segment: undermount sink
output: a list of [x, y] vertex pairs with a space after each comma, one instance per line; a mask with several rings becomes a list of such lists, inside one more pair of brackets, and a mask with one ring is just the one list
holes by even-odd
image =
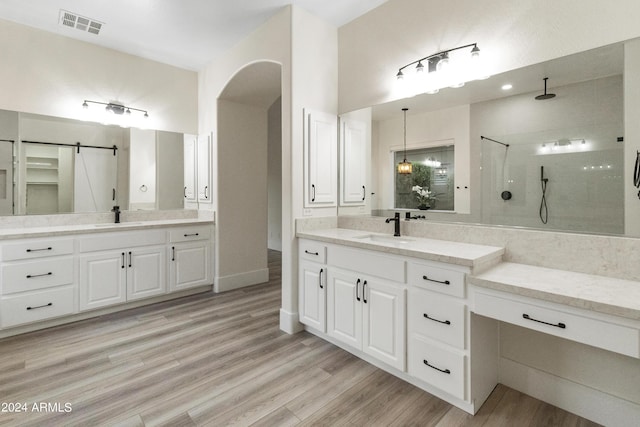
[[123, 222], [119, 223], [110, 223], [98, 224], [94, 224], [95, 227], [115, 227], [131, 225], [138, 225], [142, 223], [140, 222]]
[[416, 240], [410, 238], [399, 236], [389, 236], [385, 235], [369, 234], [370, 235], [357, 236], [356, 239], [363, 241], [368, 241], [382, 243], [403, 244], [407, 244]]

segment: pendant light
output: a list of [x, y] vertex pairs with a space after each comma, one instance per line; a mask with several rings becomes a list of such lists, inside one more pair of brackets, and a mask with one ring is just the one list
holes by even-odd
[[398, 164], [398, 174], [412, 174], [412, 164], [409, 162], [407, 162], [406, 155], [406, 114], [409, 108], [402, 108], [404, 115], [404, 157], [403, 161]]

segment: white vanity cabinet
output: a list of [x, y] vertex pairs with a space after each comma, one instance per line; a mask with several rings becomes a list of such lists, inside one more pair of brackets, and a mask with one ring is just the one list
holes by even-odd
[[6, 242], [1, 246], [0, 309], [0, 327], [6, 328], [70, 314], [77, 312], [75, 270], [75, 265], [73, 257], [74, 243], [72, 239], [60, 238], [44, 238], [42, 239], [26, 239]]
[[198, 203], [211, 204], [212, 202], [212, 166], [212, 134], [207, 135], [198, 135], [197, 140], [197, 193]]
[[169, 292], [178, 291], [184, 289], [203, 285], [212, 284], [212, 277], [211, 260], [212, 256], [211, 237], [211, 227], [207, 226], [189, 226], [169, 229]]
[[80, 275], [79, 302], [81, 311], [94, 309], [133, 300], [162, 294], [166, 292], [166, 230], [159, 229], [130, 232], [121, 232], [84, 236], [79, 239], [79, 263]]
[[409, 299], [408, 308], [408, 371], [411, 375], [436, 387], [461, 400], [466, 400], [467, 361], [469, 355], [467, 341], [467, 309], [465, 282], [465, 274], [469, 270], [427, 261], [410, 261], [408, 265]]
[[317, 330], [323, 333], [326, 333], [326, 300], [327, 278], [326, 251], [326, 246], [320, 243], [311, 241], [301, 240], [299, 243], [299, 257], [300, 261], [298, 282], [299, 286], [299, 318], [300, 322]]
[[405, 371], [405, 321], [406, 313], [405, 261], [399, 258], [383, 255], [375, 252], [333, 245], [328, 245], [327, 250], [328, 279], [327, 288], [327, 334], [331, 337], [367, 354], [401, 371]]
[[197, 201], [197, 135], [184, 134], [184, 190], [183, 194], [185, 203], [192, 203]]

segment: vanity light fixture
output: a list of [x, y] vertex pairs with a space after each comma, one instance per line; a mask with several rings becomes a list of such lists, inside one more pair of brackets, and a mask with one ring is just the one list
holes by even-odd
[[[480, 56], [480, 50], [476, 42], [475, 43], [457, 47], [441, 51], [431, 55], [418, 59], [399, 68], [395, 79], [402, 80], [413, 78], [423, 81], [424, 83], [418, 82], [418, 86], [424, 86], [418, 89], [418, 93], [437, 93], [439, 89], [446, 87], [462, 87], [468, 81], [487, 78], [488, 76], [479, 72], [479, 67], [474, 64], [478, 63]], [[453, 52], [464, 49], [470, 49], [468, 56], [457, 55]]]
[[111, 113], [118, 115], [122, 115], [124, 114], [128, 115], [132, 114], [131, 110], [137, 111], [142, 113], [145, 118], [149, 118], [148, 111], [140, 109], [123, 105], [115, 102], [111, 102], [107, 103], [97, 101], [85, 100], [81, 106], [85, 109], [89, 109], [89, 103], [93, 104], [104, 105], [106, 112]]
[[407, 162], [406, 155], [406, 115], [408, 108], [404, 107], [402, 110], [404, 114], [404, 157], [403, 161], [398, 164], [398, 174], [412, 174], [412, 164], [409, 162]]

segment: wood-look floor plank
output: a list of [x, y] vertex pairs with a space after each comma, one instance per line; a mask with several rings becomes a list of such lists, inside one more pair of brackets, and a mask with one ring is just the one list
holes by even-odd
[[290, 336], [279, 330], [281, 254], [269, 251], [270, 282], [221, 294], [204, 293], [7, 338], [0, 340], [0, 401], [51, 402], [72, 403], [71, 413], [41, 412], [0, 414], [0, 426], [170, 426], [233, 425], [252, 426], [339, 425], [362, 426], [424, 426], [455, 427], [528, 425], [533, 426], [562, 425], [591, 427], [595, 424], [501, 385], [497, 387], [477, 414], [472, 416], [421, 390], [306, 332]]

